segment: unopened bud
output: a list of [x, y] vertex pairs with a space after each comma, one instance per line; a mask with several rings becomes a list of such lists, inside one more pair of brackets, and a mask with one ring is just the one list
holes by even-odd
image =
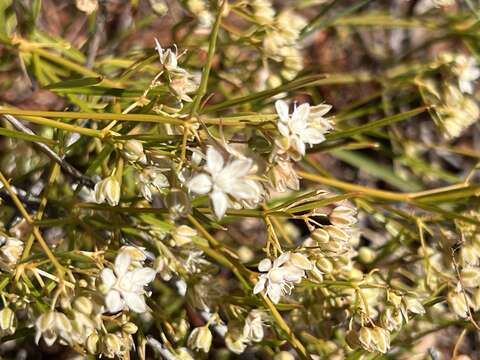
[[204, 352], [204, 353], [208, 353], [212, 342], [212, 335], [209, 329], [208, 324], [207, 326], [198, 327], [193, 330], [190, 335], [188, 339], [188, 346], [195, 350], [200, 350]]
[[92, 313], [93, 309], [93, 304], [91, 300], [84, 296], [79, 296], [81, 297], [76, 298], [73, 305], [76, 310], [86, 315], [90, 315]]
[[119, 181], [113, 175], [102, 180], [96, 184], [94, 189], [95, 191], [95, 198], [98, 203], [105, 203], [106, 200], [110, 206], [114, 206], [118, 205], [120, 198], [120, 192], [121, 190]]

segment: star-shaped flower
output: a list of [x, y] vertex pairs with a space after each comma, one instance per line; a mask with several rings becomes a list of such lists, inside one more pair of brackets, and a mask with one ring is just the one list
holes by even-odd
[[252, 160], [244, 158], [237, 158], [225, 163], [223, 156], [214, 147], [208, 147], [206, 155], [206, 163], [203, 167], [202, 172], [194, 176], [188, 181], [187, 185], [190, 191], [201, 195], [208, 194], [212, 203], [215, 215], [219, 218], [223, 217], [231, 202], [230, 197], [237, 201], [256, 201], [260, 199], [262, 189], [258, 182], [252, 179], [251, 175], [254, 165]]
[[132, 260], [130, 255], [126, 251], [122, 251], [116, 256], [114, 270], [107, 268], [103, 269], [101, 273], [101, 277], [106, 295], [105, 300], [105, 304], [108, 311], [113, 313], [118, 312], [126, 308], [138, 313], [142, 313], [147, 311], [147, 306], [144, 297], [145, 291], [144, 287], [154, 280], [156, 273], [153, 269], [140, 267], [136, 268], [131, 271], [129, 270]]

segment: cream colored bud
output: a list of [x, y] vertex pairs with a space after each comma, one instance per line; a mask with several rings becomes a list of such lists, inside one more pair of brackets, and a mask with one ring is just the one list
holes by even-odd
[[132, 162], [137, 162], [145, 163], [146, 161], [146, 157], [144, 151], [143, 146], [141, 142], [137, 140], [129, 140], [125, 142], [123, 149], [123, 153], [126, 159]]
[[321, 244], [325, 244], [329, 242], [330, 237], [329, 233], [326, 230], [319, 228], [313, 231], [311, 235], [312, 239], [316, 241]]
[[461, 317], [464, 318], [468, 317], [468, 306], [464, 295], [463, 292], [450, 291], [447, 296], [448, 303], [456, 314]]
[[13, 310], [8, 307], [4, 307], [0, 312], [0, 328], [3, 334], [12, 334], [15, 332], [16, 328], [16, 319]]
[[114, 206], [118, 205], [120, 199], [120, 195], [121, 187], [119, 182], [113, 175], [102, 180], [95, 185], [95, 198], [98, 203], [103, 203], [108, 202], [109, 205]]
[[336, 226], [330, 225], [324, 228], [328, 233], [331, 238], [344, 242], [348, 241], [350, 237], [348, 233], [342, 229]]
[[73, 305], [74, 309], [86, 315], [90, 315], [92, 313], [93, 309], [93, 304], [91, 300], [84, 296], [80, 296], [75, 299]]
[[212, 342], [213, 337], [207, 324], [204, 326], [195, 328], [191, 333], [188, 339], [188, 343], [189, 347], [195, 350], [200, 350], [204, 352], [204, 353], [208, 353]]
[[290, 259], [291, 263], [298, 268], [299, 268], [303, 270], [311, 270], [313, 267], [312, 263], [310, 262], [306, 256], [300, 253], [296, 252], [291, 254]]
[[356, 218], [354, 217], [355, 213], [355, 210], [349, 207], [341, 205], [342, 206], [338, 206], [332, 210], [329, 216], [329, 219], [332, 225], [339, 227], [349, 227], [356, 223]]
[[472, 288], [480, 286], [480, 269], [471, 267], [470, 268], [466, 268], [462, 269], [461, 273], [462, 285], [468, 288]]
[[138, 327], [133, 323], [132, 322], [128, 322], [122, 325], [122, 331], [130, 335], [134, 334], [138, 331]]
[[182, 246], [192, 242], [193, 237], [197, 236], [197, 231], [194, 229], [186, 225], [182, 225], [177, 228], [176, 228], [172, 234], [172, 238], [174, 239], [176, 245], [178, 246]]
[[87, 351], [91, 354], [96, 354], [98, 351], [98, 347], [99, 337], [97, 333], [93, 333], [87, 338], [86, 343], [86, 347]]
[[281, 351], [275, 355], [273, 359], [276, 360], [295, 360], [295, 357], [289, 352], [285, 351]]
[[359, 332], [358, 334], [358, 338], [359, 342], [362, 347], [363, 348], [368, 351], [373, 351], [373, 345], [372, 329], [367, 327], [362, 327]]
[[368, 264], [374, 261], [375, 259], [375, 252], [371, 249], [369, 247], [363, 246], [359, 248], [358, 253], [358, 257], [361, 262], [365, 264]]
[[117, 355], [121, 353], [122, 347], [122, 341], [120, 337], [118, 335], [109, 333], [105, 336], [103, 344], [104, 351], [103, 352], [105, 356], [112, 358]]
[[323, 257], [321, 257], [317, 259], [316, 264], [319, 269], [320, 270], [325, 273], [331, 273], [333, 270], [333, 266], [332, 262], [328, 259]]
[[97, 10], [98, 6], [98, 1], [96, 0], [76, 0], [76, 5], [77, 9], [81, 11], [86, 13], [88, 15], [92, 14], [93, 12]]
[[421, 302], [417, 299], [412, 297], [406, 297], [405, 300], [407, 310], [415, 314], [421, 315], [425, 314], [425, 309]]
[[376, 350], [382, 353], [386, 353], [389, 350], [390, 346], [390, 335], [388, 331], [382, 328], [377, 326], [378, 327], [375, 327], [371, 330], [372, 340]]

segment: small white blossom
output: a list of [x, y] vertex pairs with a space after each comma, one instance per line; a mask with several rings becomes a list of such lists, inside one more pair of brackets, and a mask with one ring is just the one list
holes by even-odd
[[266, 295], [271, 299], [273, 303], [278, 303], [282, 294], [286, 295], [290, 295], [294, 283], [300, 282], [306, 275], [306, 270], [311, 270], [313, 267], [309, 260], [304, 255], [297, 253], [286, 252], [282, 254], [272, 263], [270, 259], [263, 259], [259, 264], [258, 268], [260, 272], [264, 272], [259, 277], [253, 291], [254, 294], [260, 293], [262, 290], [266, 289]]
[[40, 338], [44, 337], [43, 338], [47, 346], [52, 346], [58, 338], [59, 338], [65, 342], [70, 343], [71, 341], [71, 336], [72, 326], [70, 321], [64, 313], [54, 311], [50, 311], [41, 315], [40, 315], [35, 323], [35, 331], [36, 329], [35, 341], [38, 345]]
[[263, 339], [264, 335], [262, 315], [262, 312], [258, 310], [252, 310], [248, 315], [245, 321], [245, 324], [243, 330], [243, 337], [249, 341], [255, 342], [259, 342]]
[[138, 180], [138, 185], [143, 197], [148, 201], [152, 201], [153, 194], [161, 192], [162, 189], [169, 187], [169, 183], [167, 177], [163, 174], [161, 169], [156, 167], [150, 166], [149, 167], [145, 167], [139, 175]]
[[474, 83], [480, 76], [480, 70], [476, 62], [475, 58], [462, 55], [458, 55], [455, 60], [455, 64], [454, 69], [458, 76], [458, 83], [460, 91], [464, 93], [471, 94], [474, 92]]
[[170, 49], [163, 49], [158, 40], [155, 38], [156, 47], [155, 47], [159, 55], [160, 62], [165, 68], [168, 71], [175, 75], [187, 75], [187, 71], [184, 69], [178, 66], [178, 51], [175, 45], [175, 52]]
[[202, 350], [205, 354], [209, 352], [213, 337], [208, 325], [203, 326], [195, 328], [190, 334], [188, 339], [188, 343], [189, 347], [195, 350]]
[[255, 202], [260, 199], [262, 190], [261, 186], [249, 176], [254, 168], [254, 164], [252, 160], [246, 158], [242, 159], [238, 158], [225, 163], [223, 156], [213, 147], [208, 147], [206, 157], [206, 163], [203, 167], [203, 172], [194, 176], [188, 181], [187, 185], [190, 191], [201, 195], [208, 194], [212, 203], [215, 215], [219, 218], [223, 217], [230, 203], [230, 197], [237, 201], [247, 201]]
[[289, 152], [294, 160], [298, 160], [305, 155], [306, 148], [306, 144], [313, 145], [321, 143], [325, 140], [325, 133], [332, 128], [330, 122], [324, 116], [331, 108], [331, 106], [324, 104], [316, 106], [311, 106], [306, 103], [302, 104], [294, 109], [293, 113], [290, 116], [288, 106], [286, 102], [282, 100], [277, 100], [275, 105], [279, 118], [277, 125], [278, 130], [283, 137], [277, 139], [276, 144], [283, 152]]
[[129, 270], [132, 260], [131, 256], [125, 251], [121, 251], [116, 257], [114, 270], [107, 268], [102, 270], [101, 277], [104, 287], [103, 289], [106, 294], [105, 299], [105, 304], [108, 311], [113, 313], [118, 312], [126, 308], [139, 313], [143, 313], [147, 311], [147, 306], [144, 297], [145, 291], [144, 287], [154, 280], [156, 273], [153, 269], [140, 267], [130, 271]]
[[12, 237], [0, 237], [4, 242], [0, 248], [0, 264], [7, 268], [10, 268], [17, 263], [19, 259], [22, 254], [24, 247], [24, 243], [20, 240], [16, 238]]

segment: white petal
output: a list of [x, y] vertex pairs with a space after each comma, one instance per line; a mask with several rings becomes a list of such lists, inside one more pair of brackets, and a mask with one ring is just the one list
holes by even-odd
[[210, 146], [211, 147], [208, 147], [206, 155], [207, 159], [206, 167], [208, 171], [212, 174], [216, 174], [220, 172], [222, 169], [224, 165], [224, 161], [223, 157], [215, 148]]
[[156, 271], [151, 268], [141, 268], [133, 270], [133, 274], [132, 280], [137, 286], [137, 284], [142, 286], [142, 287], [148, 284], [154, 280], [156, 275]]
[[119, 292], [115, 290], [112, 290], [108, 292], [106, 297], [105, 298], [105, 304], [109, 312], [114, 313], [121, 311], [124, 307], [124, 303], [121, 297]]
[[225, 193], [218, 191], [214, 191], [210, 196], [213, 207], [214, 208], [214, 212], [217, 218], [220, 219], [223, 217], [227, 209], [228, 205], [228, 198]]
[[133, 311], [139, 313], [143, 313], [147, 311], [147, 307], [145, 301], [144, 296], [139, 294], [133, 293], [124, 293], [123, 295], [126, 305]]
[[304, 103], [295, 109], [292, 115], [292, 117], [291, 128], [294, 133], [301, 133], [306, 127], [308, 117], [310, 113], [310, 106], [308, 103]]
[[104, 285], [109, 289], [114, 286], [115, 282], [116, 284], [117, 279], [112, 270], [108, 268], [104, 268], [101, 273], [101, 278]]
[[264, 272], [265, 272], [271, 269], [272, 265], [271, 259], [265, 258], [258, 264], [258, 267], [259, 271]]
[[115, 260], [115, 272], [118, 277], [121, 277], [127, 272], [131, 262], [131, 258], [129, 254], [127, 252], [123, 251], [117, 255], [117, 256]]
[[290, 129], [289, 129], [288, 125], [285, 124], [281, 122], [278, 122], [277, 124], [277, 128], [281, 135], [288, 137], [290, 133]]
[[220, 176], [225, 177], [229, 176], [230, 180], [242, 177], [248, 174], [248, 173], [252, 167], [252, 160], [248, 159], [236, 159], [231, 162], [225, 166], [222, 171], [221, 170]]
[[238, 200], [256, 200], [259, 196], [259, 192], [257, 187], [252, 186], [251, 182], [247, 181], [233, 181], [228, 189], [224, 189], [228, 191], [227, 192]]
[[310, 127], [302, 131], [300, 135], [301, 139], [304, 143], [314, 144], [318, 144], [324, 141], [325, 141], [324, 131], [321, 129]]
[[281, 285], [277, 284], [269, 284], [268, 288], [267, 289], [267, 294], [268, 296], [274, 304], [277, 304], [279, 301], [282, 293], [281, 290]]
[[283, 253], [274, 261], [274, 267], [277, 267], [282, 265], [290, 259], [291, 253], [288, 251]]
[[253, 294], [257, 294], [264, 290], [266, 281], [266, 277], [262, 276], [260, 276], [253, 290]]
[[327, 104], [321, 104], [319, 105], [310, 107], [310, 113], [311, 117], [320, 117], [326, 114], [331, 110], [332, 106]]
[[199, 174], [190, 179], [190, 180], [187, 185], [190, 191], [191, 191], [198, 194], [204, 194], [209, 193], [212, 187], [212, 181], [210, 177], [206, 174]]
[[279, 115], [281, 121], [285, 123], [288, 123], [289, 121], [289, 108], [286, 102], [282, 100], [277, 100], [275, 103], [275, 107], [278, 115]]

